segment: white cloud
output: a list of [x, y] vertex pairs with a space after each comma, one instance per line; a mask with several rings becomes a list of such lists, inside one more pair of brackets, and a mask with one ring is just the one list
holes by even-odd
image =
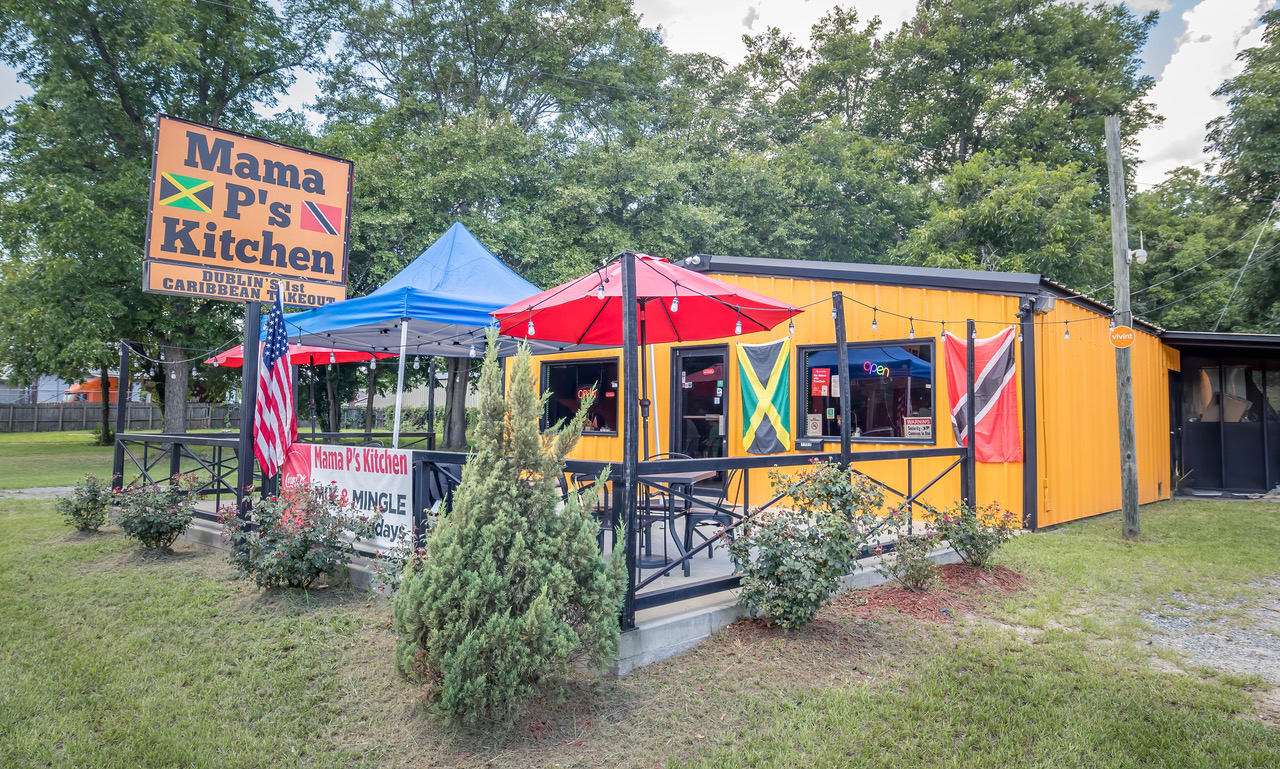
[[742, 21], [743, 26], [750, 30], [753, 29], [754, 22], [759, 18], [759, 14], [757, 10], [754, 6], [748, 6], [746, 15]]
[[1187, 26], [1150, 96], [1157, 112], [1166, 118], [1161, 127], [1148, 129], [1139, 135], [1140, 155], [1145, 162], [1138, 168], [1137, 179], [1140, 184], [1157, 184], [1168, 171], [1184, 164], [1202, 168], [1209, 158], [1203, 150], [1207, 122], [1228, 112], [1226, 100], [1211, 95], [1225, 80], [1239, 73], [1244, 65], [1235, 59], [1239, 52], [1261, 44], [1262, 27], [1258, 26], [1259, 17], [1273, 5], [1267, 0], [1204, 0], [1181, 16]]

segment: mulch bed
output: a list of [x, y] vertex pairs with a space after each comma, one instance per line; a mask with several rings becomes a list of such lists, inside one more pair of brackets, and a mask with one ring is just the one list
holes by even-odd
[[975, 611], [987, 596], [1010, 593], [1022, 589], [1023, 579], [1022, 574], [1002, 566], [995, 566], [988, 570], [974, 568], [964, 564], [950, 564], [940, 567], [940, 580], [934, 587], [926, 591], [914, 592], [891, 583], [859, 591], [850, 591], [834, 599], [828, 610], [849, 618], [864, 619], [889, 611], [920, 619], [950, 623], [963, 613]]

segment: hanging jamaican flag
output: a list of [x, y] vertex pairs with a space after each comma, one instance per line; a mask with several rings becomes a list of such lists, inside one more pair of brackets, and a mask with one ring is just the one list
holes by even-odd
[[755, 454], [773, 454], [787, 451], [790, 446], [790, 393], [789, 384], [790, 338], [785, 338], [775, 342], [754, 345], [738, 344], [737, 349], [741, 387], [744, 431], [743, 442], [747, 452]]

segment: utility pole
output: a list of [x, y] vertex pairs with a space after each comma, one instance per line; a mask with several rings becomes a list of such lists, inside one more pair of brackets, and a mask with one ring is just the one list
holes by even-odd
[[[1113, 257], [1115, 320], [1116, 327], [1132, 327], [1132, 314], [1130, 300], [1129, 264], [1131, 257], [1128, 242], [1126, 211], [1125, 178], [1121, 150], [1119, 116], [1109, 116], [1104, 119], [1109, 183]], [[1122, 535], [1124, 539], [1136, 539], [1140, 532], [1139, 519], [1135, 424], [1131, 356], [1129, 347], [1116, 347], [1116, 378], [1121, 458]]]

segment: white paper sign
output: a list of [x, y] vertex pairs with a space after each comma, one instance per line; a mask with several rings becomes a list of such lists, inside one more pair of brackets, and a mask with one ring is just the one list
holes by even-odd
[[806, 414], [806, 435], [811, 436], [819, 436], [822, 432], [822, 414]]
[[411, 452], [404, 450], [349, 446], [312, 444], [294, 444], [288, 451], [283, 470], [285, 488], [301, 485], [332, 485], [339, 500], [351, 511], [370, 516], [378, 509], [383, 510], [373, 539], [359, 541], [360, 549], [389, 550], [402, 538], [412, 535], [413, 486]]

